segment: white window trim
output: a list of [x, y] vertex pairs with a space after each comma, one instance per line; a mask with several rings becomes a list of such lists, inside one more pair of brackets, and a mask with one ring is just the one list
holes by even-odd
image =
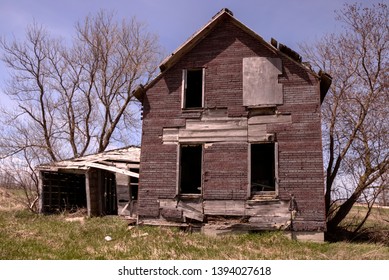
[[185, 109], [186, 94], [187, 82], [187, 69], [183, 69], [182, 76], [182, 84], [181, 101], [181, 108], [184, 109]]
[[[196, 68], [195, 68], [191, 69], [183, 69], [182, 74], [182, 86], [181, 97], [181, 109], [193, 109], [191, 108], [187, 108], [185, 107], [186, 99], [187, 80], [187, 72], [191, 70], [195, 70]], [[202, 70], [202, 101], [201, 108], [204, 108], [205, 100], [205, 69], [204, 67], [200, 70]]]

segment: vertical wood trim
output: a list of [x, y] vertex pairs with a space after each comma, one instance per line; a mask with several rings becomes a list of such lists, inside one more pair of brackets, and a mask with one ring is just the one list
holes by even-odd
[[205, 68], [202, 68], [202, 106], [204, 109], [205, 105]]
[[201, 146], [202, 150], [201, 151], [201, 184], [200, 186], [201, 190], [200, 194], [202, 198], [204, 191], [203, 187], [204, 189], [204, 156], [205, 148], [203, 143]]
[[177, 144], [177, 153], [176, 170], [176, 195], [179, 195], [180, 193], [180, 180], [181, 176], [180, 159], [181, 155], [180, 148], [180, 144]]
[[187, 82], [187, 69], [183, 69], [182, 74], [182, 84], [181, 101], [181, 108], [184, 109], [185, 107], [186, 97], [185, 99], [186, 94]]
[[103, 211], [103, 204], [105, 204], [105, 201], [102, 200], [105, 199], [104, 195], [104, 191], [103, 186], [104, 188], [104, 181], [103, 183], [104, 178], [102, 172], [102, 170], [98, 169], [96, 169], [97, 175], [97, 182], [95, 182], [97, 186], [97, 196], [94, 198], [97, 199], [98, 211], [97, 215], [102, 215]]
[[275, 191], [278, 196], [279, 190], [279, 163], [278, 159], [279, 159], [278, 153], [279, 149], [278, 146], [278, 142], [274, 142], [274, 159], [275, 177]]
[[247, 154], [248, 158], [248, 179], [247, 177], [248, 181], [247, 194], [247, 198], [248, 200], [251, 196], [251, 145], [250, 143], [246, 144], [248, 145], [248, 156]]
[[43, 190], [43, 180], [42, 171], [39, 171], [38, 184], [38, 192], [39, 198], [38, 211], [39, 213], [43, 213], [43, 201], [44, 197]]
[[90, 177], [89, 179], [90, 174], [89, 169], [85, 174], [85, 181], [86, 195], [87, 209], [87, 213], [88, 217], [91, 217], [92, 215], [91, 206], [91, 202], [90, 185]]

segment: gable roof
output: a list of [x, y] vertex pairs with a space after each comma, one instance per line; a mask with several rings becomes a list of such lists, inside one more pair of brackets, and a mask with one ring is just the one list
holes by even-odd
[[232, 12], [228, 9], [224, 8], [213, 17], [210, 21], [194, 34], [170, 55], [163, 60], [159, 67], [162, 72], [167, 69], [173, 66], [181, 57], [187, 53], [192, 49], [205, 37], [209, 34], [218, 23], [227, 18], [231, 20], [231, 22], [237, 26], [245, 32], [249, 34], [262, 43], [267, 47], [273, 52], [275, 52], [275, 48], [269, 44], [260, 36], [235, 18], [234, 17]]
[[[277, 41], [272, 38], [271, 44], [267, 42], [259, 35], [234, 17], [232, 11], [226, 8], [224, 8], [216, 14], [210, 21], [194, 34], [171, 54], [162, 61], [159, 66], [161, 73], [145, 86], [141, 85], [134, 91], [134, 96], [142, 102], [143, 94], [161, 78], [166, 71], [172, 67], [186, 54], [190, 51], [213, 30], [213, 28], [225, 19], [229, 19], [230, 21], [244, 32], [250, 35], [272, 52], [276, 54], [284, 57], [292, 61], [310, 73], [319, 80], [321, 81], [322, 74], [316, 74], [313, 70], [302, 63], [300, 55], [286, 46], [278, 43]], [[329, 88], [328, 78], [331, 82], [332, 78], [328, 74], [324, 73], [327, 86], [320, 86], [321, 100], [323, 100]]]

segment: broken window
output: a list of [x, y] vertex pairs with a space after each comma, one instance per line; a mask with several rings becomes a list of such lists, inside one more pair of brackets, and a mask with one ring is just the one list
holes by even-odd
[[203, 100], [204, 78], [204, 70], [202, 69], [185, 70], [183, 72], [183, 89], [182, 104], [182, 108], [199, 108], [203, 107]]
[[180, 147], [180, 194], [201, 194], [202, 172], [202, 145], [186, 145]]
[[276, 162], [275, 143], [262, 143], [258, 144], [251, 144], [251, 194], [257, 194], [262, 192], [271, 191], [275, 191], [276, 183]]

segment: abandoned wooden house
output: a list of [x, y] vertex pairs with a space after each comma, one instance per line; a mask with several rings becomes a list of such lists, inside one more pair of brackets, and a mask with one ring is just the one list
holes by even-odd
[[250, 231], [279, 229], [290, 230], [299, 238], [322, 240], [325, 229], [324, 183], [321, 132], [321, 104], [331, 83], [331, 77], [324, 73], [317, 74], [302, 62], [300, 55], [273, 39], [268, 43], [234, 17], [231, 11], [223, 9], [173, 53], [160, 64], [161, 73], [147, 85], [138, 87], [134, 94], [143, 104], [142, 149], [135, 147], [125, 148], [39, 166], [40, 188], [40, 212], [52, 213], [81, 208], [86, 208], [89, 216], [117, 214], [136, 217], [139, 224], [169, 225], [199, 227], [206, 232]]
[[140, 222], [146, 224], [165, 224], [169, 223], [199, 225], [205, 230], [213, 226], [219, 231], [244, 230], [292, 229], [297, 233], [306, 234], [311, 238], [322, 239], [325, 228], [324, 183], [321, 132], [321, 103], [331, 83], [331, 77], [324, 73], [317, 74], [304, 64], [297, 53], [273, 39], [270, 44], [234, 17], [231, 11], [223, 9], [213, 17], [210, 21], [160, 64], [161, 73], [150, 83], [137, 89], [135, 95], [143, 103], [143, 122], [137, 214]]
[[56, 213], [64, 211], [75, 211], [79, 209], [87, 209], [87, 216], [114, 215], [120, 215], [133, 216], [136, 214], [138, 191], [140, 147], [127, 147], [68, 160], [61, 161], [39, 166], [38, 169], [39, 173], [40, 193], [39, 208], [41, 213]]

